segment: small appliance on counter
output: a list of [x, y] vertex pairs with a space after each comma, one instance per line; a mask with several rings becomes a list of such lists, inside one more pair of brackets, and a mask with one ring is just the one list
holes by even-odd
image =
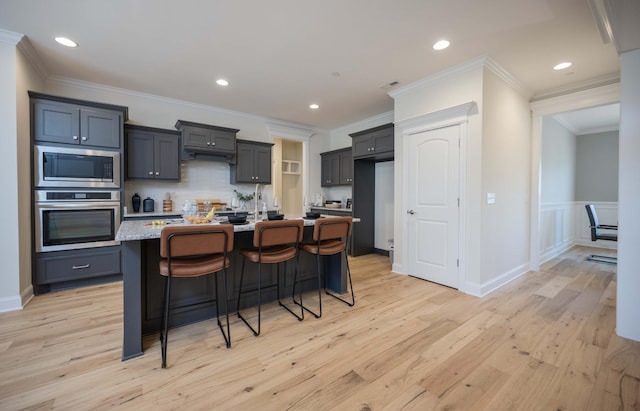
[[346, 201], [346, 207], [347, 209], [351, 209], [352, 205], [352, 199], [350, 198], [349, 197]]

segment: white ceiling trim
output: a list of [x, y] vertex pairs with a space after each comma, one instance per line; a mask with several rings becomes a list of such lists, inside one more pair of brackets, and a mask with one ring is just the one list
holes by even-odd
[[529, 103], [534, 117], [539, 116], [550, 115], [562, 112], [586, 108], [612, 103], [616, 103], [620, 101], [620, 83], [616, 83], [564, 95], [553, 97], [543, 100], [536, 101]]
[[372, 127], [372, 124], [379, 123], [380, 125], [388, 123], [392, 123], [394, 120], [394, 111], [392, 110], [368, 118], [331, 130], [331, 133], [346, 134], [354, 132], [353, 130], [360, 130]]
[[592, 89], [603, 86], [620, 83], [620, 78], [619, 73], [616, 73], [572, 84], [568, 86], [546, 91], [533, 96], [531, 100], [533, 102], [544, 100], [554, 97], [557, 97], [573, 93]]
[[316, 131], [308, 129], [296, 127], [286, 123], [274, 122], [269, 122], [267, 125], [267, 129], [270, 136], [272, 140], [276, 137], [280, 137], [293, 140], [300, 141], [308, 141], [310, 137], [317, 133]]
[[417, 89], [434, 84], [446, 79], [457, 76], [460, 74], [475, 70], [485, 65], [488, 57], [484, 55], [481, 56], [448, 69], [414, 82], [407, 85], [388, 92], [388, 95], [395, 99], [398, 97]]
[[604, 133], [608, 132], [619, 131], [619, 126], [608, 126], [610, 127], [606, 127], [587, 129], [583, 130], [575, 134], [578, 135], [576, 136], [595, 134]]
[[59, 76], [51, 76], [47, 78], [47, 83], [57, 84], [68, 87], [72, 87], [113, 93], [148, 99], [192, 108], [226, 115], [230, 115], [258, 121], [271, 122], [275, 122], [295, 128], [301, 129], [305, 129], [309, 126], [302, 124], [274, 119], [243, 112], [202, 104], [142, 92], [133, 90], [110, 86]]
[[50, 74], [48, 69], [32, 45], [28, 38], [25, 36], [18, 42], [17, 47], [23, 54], [27, 60], [41, 77], [44, 80], [46, 80]]
[[19, 33], [14, 32], [0, 28], [0, 41], [8, 43], [13, 45], [17, 45], [20, 40], [22, 39], [23, 35]]
[[495, 74], [517, 92], [528, 99], [532, 96], [532, 92], [526, 86], [500, 65], [496, 61], [491, 58], [487, 56], [485, 63], [485, 66]]
[[552, 115], [552, 118], [555, 120], [565, 128], [571, 132], [574, 136], [579, 134], [579, 130], [563, 117], [560, 115]]

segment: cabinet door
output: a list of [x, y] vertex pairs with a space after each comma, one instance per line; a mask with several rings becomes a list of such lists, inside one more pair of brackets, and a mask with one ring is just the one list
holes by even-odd
[[326, 187], [331, 185], [332, 172], [331, 169], [331, 155], [322, 155], [321, 160], [321, 186]]
[[236, 140], [235, 135], [227, 133], [216, 131], [211, 131], [211, 142], [212, 146], [211, 148], [217, 151], [227, 151], [232, 153], [236, 151]]
[[115, 148], [120, 148], [121, 114], [113, 111], [88, 109], [80, 109], [80, 136], [81, 144], [96, 146]]
[[371, 155], [372, 143], [369, 135], [365, 135], [363, 136], [354, 137], [352, 141], [352, 153], [353, 157], [367, 156]]
[[339, 154], [340, 165], [340, 185], [352, 185], [352, 174], [353, 176], [352, 167], [352, 159], [351, 150], [343, 152]]
[[255, 183], [254, 147], [244, 144], [238, 144], [235, 171], [235, 183]]
[[34, 111], [33, 116], [33, 126], [34, 140], [39, 141], [44, 141], [57, 143], [78, 144], [80, 132], [79, 127], [80, 123], [79, 118], [79, 112], [78, 108], [72, 105], [63, 103], [52, 103], [37, 101], [33, 107]]
[[126, 141], [127, 147], [127, 178], [145, 179], [154, 178], [154, 138], [152, 134], [144, 132], [131, 130], [127, 132], [127, 137]]
[[260, 183], [267, 184], [271, 184], [271, 148], [261, 147], [256, 147], [254, 152], [255, 166], [255, 173], [256, 181]]
[[155, 136], [154, 153], [153, 154], [155, 168], [154, 169], [154, 176], [156, 179], [175, 180], [180, 180], [179, 147], [179, 139], [175, 136], [168, 136], [159, 134]]
[[381, 130], [375, 133], [371, 136], [373, 146], [376, 153], [381, 152], [394, 151], [394, 136], [393, 129], [389, 130]]
[[184, 127], [183, 133], [184, 143], [185, 147], [204, 148], [211, 148], [210, 134], [210, 130], [190, 127]]

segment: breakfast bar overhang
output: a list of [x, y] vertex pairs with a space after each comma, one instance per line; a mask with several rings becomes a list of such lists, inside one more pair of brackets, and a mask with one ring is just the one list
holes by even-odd
[[[123, 337], [122, 360], [127, 360], [144, 354], [143, 336], [159, 332], [160, 326], [164, 279], [158, 272], [161, 225], [154, 225], [147, 221], [125, 220], [121, 224], [115, 239], [121, 242], [121, 253], [123, 277]], [[198, 278], [187, 278], [176, 281], [171, 295], [172, 315], [169, 325], [173, 327], [215, 317], [214, 290], [212, 275]], [[230, 312], [235, 311], [242, 260], [238, 250], [242, 248], [251, 248], [254, 231], [254, 222], [244, 225], [234, 226], [234, 249], [231, 257], [231, 266], [227, 271], [228, 303]], [[347, 287], [346, 270], [343, 256], [338, 255], [321, 257], [321, 269], [326, 279], [327, 288], [339, 293], [345, 292]], [[298, 261], [299, 275], [304, 291], [309, 291], [317, 288], [315, 256], [301, 252]], [[281, 297], [284, 301], [292, 295], [293, 283], [293, 267], [287, 266], [285, 270], [278, 270], [274, 267], [263, 268], [263, 286], [275, 283], [278, 272], [284, 285]], [[257, 281], [257, 268], [254, 264], [246, 263], [245, 284], [251, 285], [251, 281]], [[304, 242], [311, 242], [315, 220], [305, 219]], [[275, 301], [277, 297], [275, 288], [263, 288], [262, 301]], [[249, 293], [242, 301], [241, 308], [256, 305], [256, 296]]]

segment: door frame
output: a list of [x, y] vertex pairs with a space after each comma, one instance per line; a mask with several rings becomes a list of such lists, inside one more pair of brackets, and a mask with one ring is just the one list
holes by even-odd
[[[404, 120], [395, 123], [395, 133], [396, 147], [402, 147], [402, 159], [408, 158], [408, 144], [400, 143], [415, 134], [449, 126], [460, 126], [459, 171], [459, 193], [460, 203], [458, 216], [459, 220], [458, 231], [458, 291], [467, 292], [466, 267], [466, 200], [468, 117], [479, 112], [476, 102], [469, 102], [463, 104]], [[401, 187], [402, 193], [402, 203], [400, 207], [396, 207], [396, 213], [402, 213], [402, 227], [407, 227], [408, 219], [406, 212], [408, 205], [408, 183], [409, 173], [407, 161], [402, 161], [401, 169], [402, 181]], [[394, 272], [409, 275], [408, 247], [401, 247], [399, 255], [400, 261], [396, 257], [392, 268]], [[408, 244], [408, 230], [402, 228], [402, 244]]]
[[620, 83], [606, 85], [546, 99], [535, 101], [529, 104], [532, 112], [531, 151], [531, 156], [530, 228], [530, 261], [529, 270], [538, 272], [541, 263], [540, 259], [542, 252], [540, 248], [540, 205], [541, 175], [541, 153], [542, 123], [543, 117], [569, 111], [620, 102]]

